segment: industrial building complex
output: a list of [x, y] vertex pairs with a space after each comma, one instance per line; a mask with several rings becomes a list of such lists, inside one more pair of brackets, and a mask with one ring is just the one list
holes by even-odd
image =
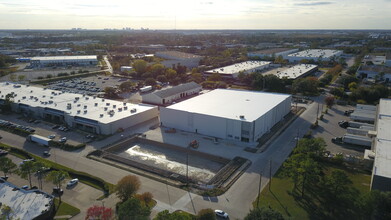
[[245, 142], [256, 142], [261, 136], [269, 131], [275, 124], [283, 119], [285, 115], [289, 113], [291, 108], [291, 95], [237, 90], [217, 89], [165, 108], [160, 108], [160, 117], [162, 125], [166, 127], [202, 134], [218, 138], [235, 140]]
[[59, 56], [39, 57], [35, 57], [31, 58], [30, 62], [30, 66], [33, 68], [38, 68], [64, 66], [96, 66], [98, 63], [97, 56], [95, 55], [92, 55], [88, 56]]
[[240, 72], [247, 73], [257, 72], [261, 71], [270, 67], [271, 62], [263, 61], [246, 61], [244, 62], [243, 62], [227, 66], [210, 70], [209, 70], [203, 73], [206, 75], [210, 75], [214, 73], [219, 73], [222, 77], [227, 78], [237, 78]]
[[157, 58], [158, 57], [167, 59], [161, 62], [164, 66], [171, 68], [173, 66], [171, 65], [176, 65], [180, 62], [180, 65], [186, 66], [188, 68], [193, 68], [199, 66], [199, 63], [202, 58], [202, 56], [182, 52], [174, 51], [162, 51], [154, 53]]
[[0, 178], [0, 204], [5, 205], [11, 208], [10, 219], [52, 219], [54, 210], [54, 196], [48, 194], [42, 191], [38, 190], [26, 190], [18, 187]]
[[305, 59], [308, 60], [314, 60], [315, 62], [322, 61], [329, 61], [332, 59], [336, 59], [342, 55], [343, 51], [338, 50], [322, 49], [308, 49], [310, 50], [306, 50], [294, 53], [287, 55], [287, 56], [283, 58], [286, 59], [290, 62], [298, 62]]
[[189, 96], [197, 94], [202, 90], [202, 86], [194, 82], [191, 82], [183, 84], [180, 85], [165, 89], [142, 95], [142, 101], [145, 103], [149, 103], [153, 104], [162, 105], [170, 104], [177, 100], [185, 98]]
[[372, 175], [371, 188], [374, 189], [386, 191], [391, 191], [391, 168], [390, 170], [391, 162], [391, 139], [390, 135], [391, 125], [391, 99], [381, 99], [378, 108], [378, 113], [376, 117], [376, 130], [375, 137], [373, 142], [372, 150], [375, 154], [374, 164], [373, 169]]
[[0, 104], [3, 104], [7, 94], [12, 94], [13, 98], [11, 98], [13, 102], [11, 105], [13, 111], [18, 112], [30, 117], [39, 118], [82, 130], [99, 134], [113, 134], [118, 131], [138, 124], [158, 116], [158, 111], [157, 107], [143, 104], [134, 104], [100, 98], [93, 96], [89, 96], [63, 92], [26, 85], [21, 85], [4, 82], [1, 83]]
[[284, 71], [278, 72], [277, 75], [279, 78], [283, 78], [285, 77], [289, 79], [296, 79], [302, 77], [308, 76], [308, 75], [317, 71], [318, 70], [318, 66], [317, 65], [307, 64], [298, 64]]
[[270, 48], [272, 49], [267, 49], [258, 51], [250, 52], [246, 55], [249, 57], [253, 57], [266, 58], [275, 58], [279, 56], [285, 57], [286, 56], [289, 54], [294, 53], [298, 51], [298, 49], [290, 48]]

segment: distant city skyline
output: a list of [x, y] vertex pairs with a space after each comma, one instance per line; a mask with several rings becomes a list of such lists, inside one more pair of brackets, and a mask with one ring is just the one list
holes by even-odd
[[143, 28], [158, 29], [391, 29], [391, 0], [266, 0], [195, 0], [190, 2], [182, 0], [152, 0], [140, 1], [118, 0], [109, 1], [95, 0], [0, 0], [0, 29], [67, 29], [76, 28], [95, 29], [114, 28], [119, 29], [126, 27], [137, 29]]

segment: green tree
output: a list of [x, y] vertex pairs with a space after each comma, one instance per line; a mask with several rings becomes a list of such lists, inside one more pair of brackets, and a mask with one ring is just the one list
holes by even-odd
[[143, 60], [139, 59], [134, 61], [132, 66], [136, 72], [138, 76], [140, 76], [144, 73], [146, 72], [147, 68], [147, 62]]
[[143, 205], [140, 200], [134, 197], [127, 199], [125, 202], [121, 203], [118, 207], [118, 218], [121, 220], [145, 220], [149, 219], [150, 214], [152, 210], [148, 207]]
[[43, 189], [43, 180], [45, 177], [47, 173], [46, 172], [48, 168], [48, 167], [45, 163], [37, 161], [34, 165], [35, 166], [34, 169], [38, 180], [39, 188], [39, 189]]
[[209, 76], [207, 80], [210, 81], [221, 81], [222, 78], [221, 77], [219, 73], [215, 72], [213, 73]]
[[201, 73], [192, 73], [190, 77], [189, 81], [193, 81], [197, 83], [200, 83], [204, 81], [203, 77]]
[[4, 216], [4, 220], [11, 220], [12, 218], [10, 217], [13, 212], [13, 210], [11, 209], [12, 208], [6, 205], [2, 205], [1, 207], [1, 219], [3, 219], [2, 216], [3, 218]]
[[168, 81], [172, 82], [170, 81], [174, 79], [177, 77], [177, 72], [174, 70], [170, 68], [169, 67], [166, 71], [165, 76], [167, 77]]
[[383, 219], [381, 220], [391, 219], [391, 192], [386, 192], [374, 191], [372, 197], [373, 195], [374, 201], [374, 208], [373, 215], [374, 219]]
[[35, 162], [31, 161], [26, 161], [21, 164], [19, 169], [19, 173], [22, 178], [27, 178], [29, 182], [30, 188], [32, 187], [32, 183], [31, 176], [35, 171]]
[[15, 171], [16, 171], [17, 165], [10, 159], [6, 157], [1, 157], [0, 160], [0, 169], [4, 174], [4, 176], [8, 176], [6, 175], [11, 174]]
[[18, 75], [18, 79], [19, 81], [23, 81], [25, 79], [25, 75]]
[[156, 77], [157, 81], [158, 81], [162, 83], [166, 83], [168, 80], [166, 76], [164, 75], [159, 75], [158, 77], [157, 75], [157, 79]]
[[287, 60], [284, 60], [283, 56], [279, 55], [281, 56], [277, 56], [274, 61], [274, 63], [279, 64], [286, 64], [287, 62]]
[[147, 85], [149, 85], [153, 86], [157, 84], [155, 79], [151, 78], [147, 78], [145, 81], [146, 86]]
[[114, 99], [119, 97], [118, 96], [116, 92], [116, 89], [112, 87], [106, 87], [105, 89], [104, 87], [105, 97], [106, 97], [110, 99]]
[[16, 75], [12, 73], [12, 74], [9, 75], [9, 77], [10, 81], [15, 82], [17, 78], [17, 76]]
[[130, 81], [126, 81], [124, 82], [119, 85], [119, 89], [123, 92], [127, 92], [131, 91], [134, 85], [134, 83]]
[[165, 68], [165, 66], [159, 63], [155, 63], [157, 64], [153, 64], [150, 69], [151, 74], [152, 72], [153, 77], [156, 77], [160, 75], [164, 74]]
[[215, 220], [216, 218], [216, 216], [213, 210], [209, 208], [205, 209], [201, 209], [197, 214], [197, 220]]
[[[64, 182], [66, 178], [69, 178], [69, 174], [67, 172], [63, 171], [52, 171], [46, 176], [46, 180], [51, 182], [59, 189], [61, 189], [61, 187]], [[59, 193], [59, 198], [61, 204], [61, 193]]]
[[270, 208], [263, 207], [259, 207], [261, 208], [254, 209], [250, 211], [244, 219], [245, 220], [284, 220], [284, 219], [281, 213], [277, 211]]
[[141, 185], [140, 181], [138, 177], [133, 175], [128, 175], [119, 180], [116, 186], [116, 192], [117, 196], [122, 200], [120, 201], [126, 201], [134, 195], [139, 189]]
[[292, 86], [295, 93], [301, 93], [305, 95], [317, 95], [318, 93], [319, 82], [316, 77], [306, 77], [306, 78], [295, 80]]

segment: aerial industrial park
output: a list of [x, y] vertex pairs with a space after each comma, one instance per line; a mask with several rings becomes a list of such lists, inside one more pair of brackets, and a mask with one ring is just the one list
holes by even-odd
[[0, 30], [0, 186], [0, 215], [6, 219], [261, 219], [385, 219], [390, 216], [390, 201], [391, 181], [391, 143], [389, 132], [391, 112], [391, 73], [390, 69], [391, 35], [390, 31], [308, 30], [253, 31], [207, 30], [194, 31], [178, 30], [135, 30], [126, 28], [117, 30]]

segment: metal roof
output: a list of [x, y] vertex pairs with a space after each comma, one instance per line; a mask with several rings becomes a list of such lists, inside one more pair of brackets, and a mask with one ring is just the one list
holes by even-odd
[[187, 83], [172, 87], [167, 89], [161, 90], [154, 92], [154, 94], [161, 98], [165, 98], [190, 90], [198, 88], [202, 89], [201, 85], [198, 84], [194, 82], [190, 82], [188, 83]]

